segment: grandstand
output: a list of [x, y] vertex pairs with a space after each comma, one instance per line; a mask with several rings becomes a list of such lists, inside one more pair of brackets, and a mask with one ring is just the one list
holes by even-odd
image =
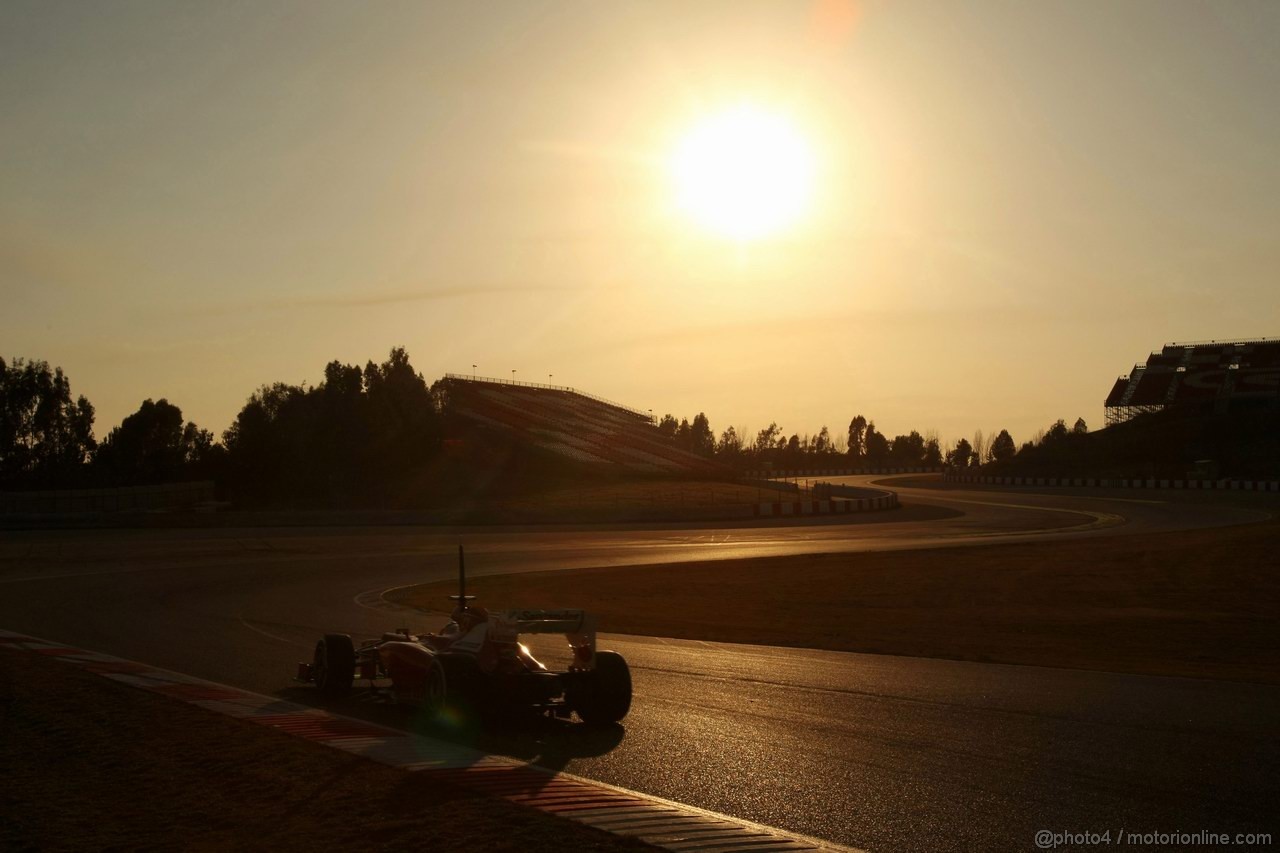
[[657, 475], [699, 475], [722, 476], [726, 471], [713, 461], [675, 446], [670, 439], [659, 433], [650, 415], [567, 387], [447, 374], [439, 384], [449, 416], [466, 427], [500, 433], [521, 443], [589, 468]]
[[1257, 338], [1165, 344], [1159, 352], [1151, 353], [1144, 364], [1135, 365], [1130, 374], [1117, 379], [1104, 403], [1107, 425], [1123, 422], [1139, 414], [1160, 411], [1171, 408], [1221, 412], [1246, 407], [1280, 407], [1280, 338]]

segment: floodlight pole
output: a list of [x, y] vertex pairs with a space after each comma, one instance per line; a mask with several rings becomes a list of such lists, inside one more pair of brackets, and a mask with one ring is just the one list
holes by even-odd
[[515, 383], [515, 379], [516, 369], [512, 369], [511, 371], [512, 375], [512, 380], [514, 386]]

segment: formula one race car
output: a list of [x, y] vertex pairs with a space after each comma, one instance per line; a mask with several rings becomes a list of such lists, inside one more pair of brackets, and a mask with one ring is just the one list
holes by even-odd
[[[566, 719], [574, 713], [586, 724], [611, 724], [623, 719], [630, 707], [632, 694], [630, 670], [623, 656], [611, 651], [596, 651], [595, 617], [578, 609], [489, 611], [469, 604], [475, 597], [466, 594], [464, 554], [459, 546], [459, 594], [448, 597], [458, 603], [449, 621], [439, 633], [412, 635], [406, 627], [356, 647], [348, 634], [327, 634], [316, 645], [313, 662], [298, 664], [298, 680], [313, 682], [324, 696], [335, 699], [349, 693], [357, 675], [376, 690], [378, 679], [390, 679], [390, 692], [398, 703], [418, 706], [431, 717], [447, 709], [482, 716], [528, 708]], [[563, 633], [573, 657], [566, 671], [549, 671], [518, 638], [521, 633]]]

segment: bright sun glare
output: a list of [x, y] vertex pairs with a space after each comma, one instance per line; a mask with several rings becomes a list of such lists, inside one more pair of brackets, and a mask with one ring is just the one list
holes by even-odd
[[671, 174], [678, 207], [695, 222], [719, 235], [738, 240], [750, 240], [774, 234], [795, 222], [808, 208], [813, 192], [815, 165], [811, 147], [786, 118], [756, 106], [739, 105], [705, 117], [678, 142], [671, 161]]

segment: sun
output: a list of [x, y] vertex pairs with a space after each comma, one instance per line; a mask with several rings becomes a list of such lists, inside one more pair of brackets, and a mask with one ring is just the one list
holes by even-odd
[[695, 223], [720, 236], [740, 241], [757, 239], [781, 232], [801, 218], [810, 206], [814, 188], [815, 160], [811, 146], [787, 118], [757, 106], [741, 104], [707, 116], [684, 134], [675, 147], [670, 160], [670, 172], [677, 208]]

